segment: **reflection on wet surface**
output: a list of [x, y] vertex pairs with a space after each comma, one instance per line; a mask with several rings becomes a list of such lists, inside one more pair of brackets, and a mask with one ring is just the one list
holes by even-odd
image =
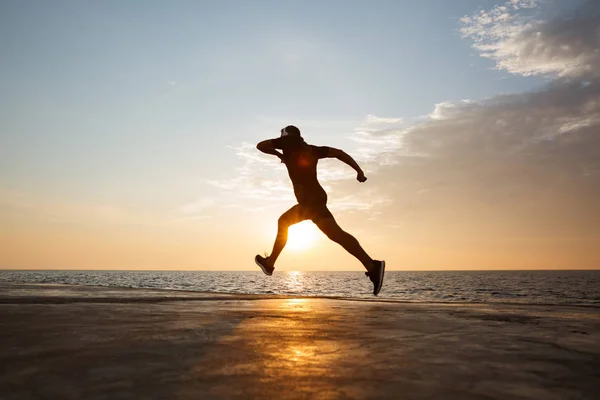
[[594, 398], [600, 388], [600, 313], [594, 308], [520, 306], [405, 304], [304, 298], [296, 299], [245, 300], [238, 296], [226, 300], [199, 298], [169, 302], [136, 303], [119, 294], [118, 303], [79, 302], [73, 299], [57, 304], [20, 302], [0, 304], [0, 362], [8, 367], [0, 377], [0, 399], [5, 400], [38, 398], [85, 399], [123, 398], [196, 399], [311, 399], [315, 398], [496, 399]]
[[[197, 362], [192, 373], [197, 379], [207, 380], [206, 374], [211, 375], [214, 383], [209, 394], [215, 397], [227, 396], [231, 390], [231, 381], [220, 382], [221, 376], [228, 376], [232, 379], [238, 379], [242, 376], [254, 375], [258, 381], [258, 386], [245, 390], [243, 395], [260, 398], [264, 395], [267, 387], [277, 398], [339, 397], [339, 388], [332, 384], [332, 380], [345, 380], [350, 357], [357, 357], [364, 360], [365, 354], [352, 336], [352, 330], [341, 331], [332, 324], [340, 318], [333, 315], [335, 309], [328, 307], [318, 300], [308, 299], [286, 299], [262, 302], [262, 312], [254, 313], [252, 317], [241, 321], [229, 335], [220, 338], [219, 343], [228, 347], [236, 349], [236, 355], [228, 354], [230, 358], [228, 365], [218, 369], [208, 369], [206, 356]], [[215, 349], [208, 359], [223, 357], [222, 349]], [[348, 348], [353, 350], [352, 354], [344, 353]], [[332, 329], [323, 329], [323, 325], [329, 325]], [[354, 389], [356, 393], [361, 393], [359, 389]]]

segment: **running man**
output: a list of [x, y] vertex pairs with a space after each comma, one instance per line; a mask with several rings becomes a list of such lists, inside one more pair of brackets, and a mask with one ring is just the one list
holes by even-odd
[[256, 256], [255, 261], [266, 275], [272, 275], [275, 263], [287, 241], [288, 228], [292, 225], [308, 219], [312, 220], [323, 233], [358, 259], [367, 270], [366, 274], [374, 285], [373, 294], [378, 295], [382, 286], [385, 268], [385, 262], [372, 259], [364, 250], [356, 238], [343, 230], [337, 223], [327, 207], [327, 194], [318, 182], [317, 175], [317, 164], [319, 159], [326, 158], [336, 158], [353, 168], [357, 173], [357, 180], [362, 183], [367, 180], [363, 172], [354, 159], [342, 150], [330, 147], [309, 145], [304, 141], [298, 128], [291, 125], [282, 129], [280, 138], [264, 140], [257, 144], [257, 149], [267, 154], [275, 155], [286, 165], [298, 203], [283, 214], [278, 220], [278, 230], [271, 254], [269, 257]]

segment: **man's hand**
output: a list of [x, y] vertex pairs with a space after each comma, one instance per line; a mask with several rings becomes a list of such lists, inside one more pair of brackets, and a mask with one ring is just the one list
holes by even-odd
[[366, 181], [368, 179], [365, 176], [363, 171], [361, 171], [357, 173], [357, 180], [362, 183]]

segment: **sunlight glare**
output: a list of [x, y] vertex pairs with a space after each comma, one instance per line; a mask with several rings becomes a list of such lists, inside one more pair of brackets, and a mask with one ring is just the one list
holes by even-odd
[[317, 229], [314, 224], [310, 221], [304, 221], [297, 224], [291, 226], [288, 231], [288, 241], [286, 247], [289, 247], [289, 249], [297, 251], [306, 249], [312, 246], [317, 236]]

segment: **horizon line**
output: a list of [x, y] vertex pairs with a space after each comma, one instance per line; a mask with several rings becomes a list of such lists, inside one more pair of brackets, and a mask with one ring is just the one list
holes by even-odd
[[[104, 271], [109, 272], [262, 272], [254, 269], [233, 270], [213, 269], [86, 269], [56, 268], [28, 269], [30, 268], [20, 269], [7, 268], [7, 269], [0, 268], [0, 272], [5, 271], [79, 271], [100, 272]], [[530, 272], [537, 271], [600, 271], [600, 267], [596, 268], [582, 269], [566, 269], [562, 268], [558, 269], [386, 269], [387, 272], [495, 272], [518, 271], [526, 271]], [[297, 269], [293, 270], [279, 270], [279, 272], [365, 272], [361, 270], [300, 270]]]

